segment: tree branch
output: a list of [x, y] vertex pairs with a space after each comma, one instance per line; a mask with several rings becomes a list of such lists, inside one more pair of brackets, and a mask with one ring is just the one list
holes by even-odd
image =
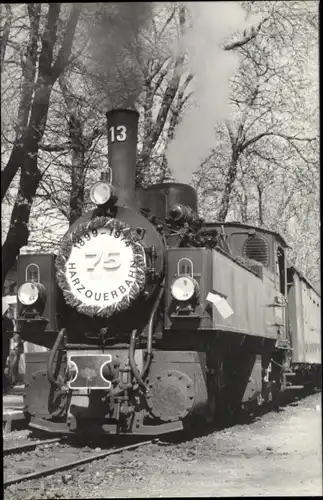
[[247, 148], [252, 144], [267, 136], [271, 136], [280, 137], [289, 142], [305, 161], [308, 162], [301, 154], [299, 150], [292, 141], [294, 140], [304, 142], [311, 142], [317, 140], [317, 138], [316, 137], [308, 138], [300, 138], [295, 136], [291, 136], [277, 132], [263, 132], [252, 138], [248, 140], [243, 144], [241, 146], [241, 152], [245, 150]]
[[68, 141], [61, 145], [57, 144], [49, 145], [51, 144], [45, 144], [39, 143], [39, 149], [48, 152], [57, 152], [68, 151], [68, 150], [70, 147], [70, 141]]
[[176, 7], [174, 7], [166, 21], [159, 34], [159, 38], [161, 38], [162, 35], [174, 17], [176, 12]]
[[245, 45], [255, 38], [258, 34], [262, 26], [269, 18], [270, 17], [265, 17], [259, 24], [256, 28], [254, 27], [251, 28], [249, 33], [248, 34], [246, 29], [243, 34], [243, 38], [241, 40], [224, 45], [223, 49], [226, 51], [233, 50], [237, 48], [239, 48]]

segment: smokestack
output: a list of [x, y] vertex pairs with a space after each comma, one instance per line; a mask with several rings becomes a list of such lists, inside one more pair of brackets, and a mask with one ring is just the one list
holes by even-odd
[[139, 115], [137, 111], [125, 109], [116, 109], [107, 112], [108, 154], [109, 167], [112, 169], [112, 184], [118, 188], [118, 199], [121, 205], [126, 205], [131, 207], [135, 205], [135, 187], [136, 165], [137, 138]]

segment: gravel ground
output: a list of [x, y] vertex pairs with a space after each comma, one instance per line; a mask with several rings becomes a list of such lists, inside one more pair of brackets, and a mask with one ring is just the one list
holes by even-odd
[[23, 430], [16, 431], [14, 431], [7, 433], [3, 433], [3, 446], [4, 448], [8, 448], [26, 443], [30, 441], [30, 438], [32, 434], [30, 430], [26, 429]]
[[169, 443], [154, 444], [118, 455], [113, 455], [103, 460], [82, 466], [72, 472], [60, 473], [47, 479], [31, 481], [7, 488], [4, 495], [4, 500], [12, 500], [50, 498], [82, 499], [89, 498], [177, 497], [252, 496], [322, 496], [321, 394], [315, 394], [284, 408], [279, 413], [269, 413], [246, 425], [239, 425], [216, 432], [208, 436], [174, 445]]

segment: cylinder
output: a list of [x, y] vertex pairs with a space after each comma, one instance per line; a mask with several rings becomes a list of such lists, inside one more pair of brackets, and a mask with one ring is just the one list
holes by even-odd
[[123, 109], [117, 109], [107, 112], [108, 154], [109, 167], [112, 169], [112, 184], [118, 188], [118, 204], [131, 207], [135, 207], [135, 192], [136, 170], [137, 139], [139, 115], [138, 111]]

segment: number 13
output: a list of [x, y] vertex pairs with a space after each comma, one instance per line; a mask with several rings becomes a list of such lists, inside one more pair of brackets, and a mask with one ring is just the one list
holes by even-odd
[[121, 125], [116, 127], [112, 126], [109, 128], [110, 138], [112, 143], [114, 143], [116, 139], [118, 142], [122, 142], [126, 140], [127, 136], [127, 129], [125, 126]]

